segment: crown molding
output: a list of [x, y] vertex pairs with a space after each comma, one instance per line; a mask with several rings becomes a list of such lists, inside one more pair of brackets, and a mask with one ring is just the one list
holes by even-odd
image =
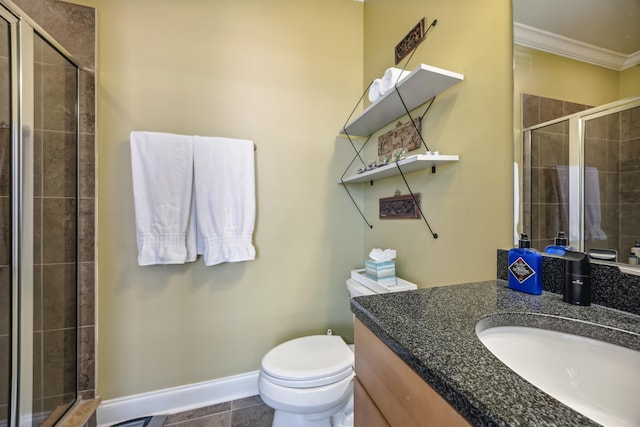
[[545, 31], [534, 28], [520, 23], [514, 22], [514, 43], [519, 45], [551, 53], [600, 66], [620, 71], [624, 70], [640, 63], [640, 51], [630, 55], [625, 55]]

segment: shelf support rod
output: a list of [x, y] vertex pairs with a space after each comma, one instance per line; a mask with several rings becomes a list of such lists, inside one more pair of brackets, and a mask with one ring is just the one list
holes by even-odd
[[357, 204], [353, 197], [349, 191], [345, 183], [344, 183], [341, 178], [341, 183], [354, 205], [367, 225], [371, 230], [374, 227], [368, 221], [366, 217], [363, 212]]
[[366, 217], [363, 212], [354, 199], [347, 187], [346, 183], [344, 182], [344, 178], [347, 173], [350, 169], [353, 164], [358, 158], [362, 161], [363, 165], [365, 164], [360, 155], [360, 154], [369, 141], [372, 135], [369, 135], [359, 150], [355, 146], [348, 133], [347, 134], [345, 128], [345, 132], [356, 154], [346, 168], [343, 173], [340, 179], [341, 184], [347, 193], [352, 202], [367, 225], [371, 229], [374, 227], [369, 223]]
[[[411, 123], [415, 123], [412, 116], [405, 103], [403, 98], [398, 89], [397, 84], [395, 87], [396, 92]], [[421, 130], [417, 128], [414, 124], [414, 132], [417, 132], [420, 140], [425, 149], [429, 152], [429, 149], [423, 137]], [[434, 96], [425, 110], [422, 115], [419, 116], [421, 123], [429, 110], [435, 101], [436, 97]]]
[[417, 207], [420, 214], [423, 220], [427, 226], [433, 238], [436, 239], [438, 238], [438, 234], [433, 231], [428, 221], [425, 216], [421, 207], [412, 190], [409, 185], [407, 180], [397, 160], [396, 165], [405, 184], [413, 200], [416, 207]]

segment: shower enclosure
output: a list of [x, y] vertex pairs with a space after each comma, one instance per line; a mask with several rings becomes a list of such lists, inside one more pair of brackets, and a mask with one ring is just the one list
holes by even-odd
[[34, 23], [16, 14], [0, 1], [0, 365], [0, 426], [53, 425], [77, 400], [78, 324], [78, 67], [70, 57]]
[[533, 246], [540, 250], [553, 243], [554, 238], [559, 231], [566, 232], [571, 245], [578, 249], [612, 261], [626, 262], [631, 248], [640, 238], [640, 98], [631, 98], [588, 109], [523, 129], [521, 188], [516, 188], [516, 196], [521, 195], [521, 230], [531, 235]]

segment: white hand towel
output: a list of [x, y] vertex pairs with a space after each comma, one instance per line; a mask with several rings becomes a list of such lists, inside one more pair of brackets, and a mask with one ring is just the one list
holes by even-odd
[[[597, 168], [591, 167], [585, 167], [584, 174], [584, 215], [583, 238], [585, 242], [589, 242], [599, 240], [604, 240], [608, 237], [601, 227], [601, 212], [600, 195], [599, 174]], [[569, 194], [567, 193], [569, 189], [569, 167], [557, 165], [556, 168], [560, 182], [561, 198], [562, 202], [565, 206], [569, 206]], [[579, 232], [574, 232], [570, 228], [570, 240], [580, 240]]]
[[599, 173], [597, 168], [593, 167], [585, 167], [584, 174], [584, 241], [588, 242], [600, 240], [606, 240], [607, 236], [601, 227], [601, 211], [600, 196]]
[[370, 102], [375, 102], [379, 99], [380, 99], [382, 95], [381, 91], [382, 79], [375, 79], [370, 86], [369, 91], [368, 97]]
[[131, 132], [130, 139], [137, 241], [138, 247], [138, 264], [142, 266], [157, 264], [181, 264], [196, 259], [195, 232], [195, 211], [193, 207], [193, 137], [155, 132]]
[[194, 141], [194, 177], [196, 197], [197, 225], [199, 236], [204, 244], [204, 261], [207, 266], [215, 265], [224, 262], [237, 262], [255, 259], [255, 249], [252, 243], [252, 238], [255, 222], [255, 192], [254, 147], [253, 141], [215, 137], [203, 137], [195, 136]]
[[411, 73], [408, 71], [393, 67], [386, 70], [382, 79], [381, 88], [381, 94], [383, 95], [390, 91], [390, 90], [394, 89], [395, 85]]

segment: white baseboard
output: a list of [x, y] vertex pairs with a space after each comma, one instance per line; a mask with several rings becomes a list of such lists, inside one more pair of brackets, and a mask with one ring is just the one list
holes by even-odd
[[205, 382], [165, 389], [103, 401], [97, 409], [98, 427], [110, 426], [116, 423], [136, 418], [153, 415], [171, 414], [207, 406], [258, 395], [257, 383], [259, 370]]

